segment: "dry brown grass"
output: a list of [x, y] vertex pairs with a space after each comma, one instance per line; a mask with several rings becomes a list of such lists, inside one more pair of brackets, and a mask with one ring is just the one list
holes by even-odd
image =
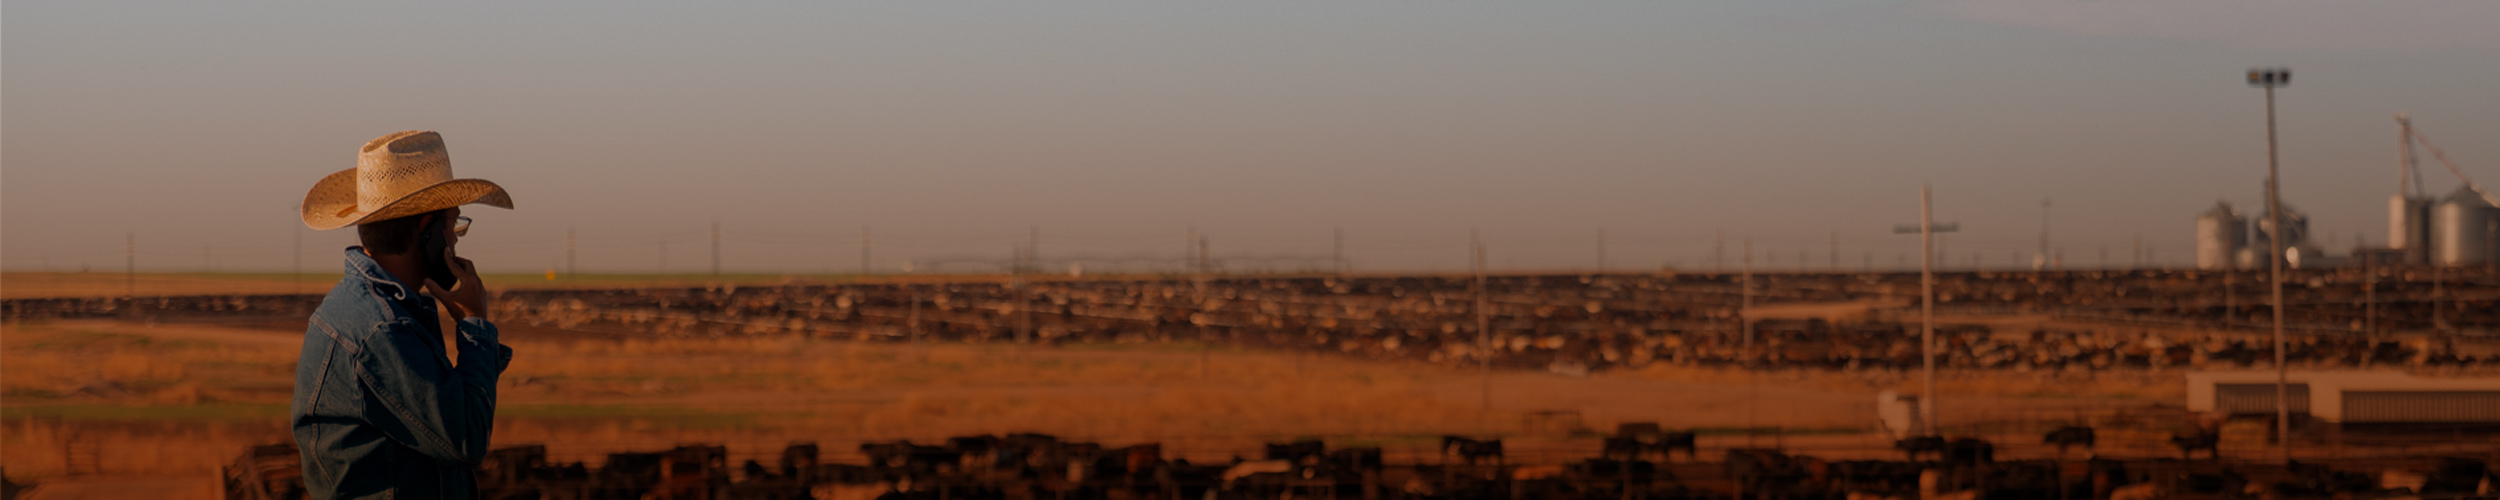
[[[1643, 420], [1687, 428], [1777, 427], [1821, 433], [1873, 428], [1873, 391], [1916, 387], [1910, 374], [1761, 373], [1667, 366], [1581, 378], [1529, 372], [1480, 373], [1472, 369], [1280, 353], [1213, 351], [1171, 344], [1053, 348], [989, 344], [877, 344], [785, 338], [646, 340], [551, 340], [512, 331], [506, 338], [519, 355], [503, 382], [497, 443], [547, 443], [560, 459], [594, 460], [608, 451], [661, 448], [687, 442], [726, 442], [740, 460], [773, 452], [789, 440], [818, 440], [838, 454], [860, 440], [911, 439], [927, 442], [953, 435], [1029, 431], [1120, 444], [1158, 440], [1179, 455], [1212, 460], [1254, 450], [1259, 441], [1310, 437], [1389, 446], [1393, 459], [1429, 456], [1432, 436], [1447, 433], [1509, 436], [1525, 456], [1546, 449], [1556, 458], [1593, 452], [1595, 443], [1522, 418], [1534, 411], [1575, 411], [1585, 427], [1604, 429], [1616, 422]], [[208, 471], [249, 444], [287, 439], [283, 418], [302, 332], [191, 325], [81, 321], [0, 326], [0, 384], [6, 391], [0, 460], [14, 476], [60, 472], [62, 446], [81, 440], [107, 445], [108, 472], [143, 473]], [[2083, 400], [2175, 400], [2175, 378], [2033, 374], [2033, 378], [1957, 375], [1945, 380], [1964, 408], [2041, 408]]]

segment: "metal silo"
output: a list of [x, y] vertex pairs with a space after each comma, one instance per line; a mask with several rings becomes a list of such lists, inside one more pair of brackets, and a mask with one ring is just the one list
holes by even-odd
[[2419, 264], [2429, 262], [2430, 210], [2432, 199], [2398, 194], [2389, 199], [2389, 219], [2388, 248], [2401, 251], [2404, 263]]
[[2500, 210], [2469, 188], [2461, 187], [2432, 207], [2430, 219], [2432, 258], [2434, 263], [2446, 266], [2477, 265], [2490, 263], [2492, 259], [2493, 222], [2500, 217]]
[[2217, 202], [2216, 206], [2197, 218], [2195, 242], [2196, 264], [2199, 269], [2235, 269], [2235, 255], [2248, 244], [2248, 222], [2225, 202]]
[[[2307, 242], [2308, 220], [2303, 212], [2287, 203], [2279, 203], [2283, 211], [2282, 220], [2287, 229], [2283, 234], [2282, 248], [2288, 249]], [[2251, 244], [2262, 247], [2274, 234], [2272, 217], [2268, 214], [2260, 214], [2254, 221], [2256, 240]]]

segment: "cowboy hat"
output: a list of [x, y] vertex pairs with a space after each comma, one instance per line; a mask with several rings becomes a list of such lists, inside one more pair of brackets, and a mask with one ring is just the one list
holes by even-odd
[[406, 131], [389, 134], [368, 142], [360, 151], [356, 167], [330, 174], [314, 185], [301, 206], [303, 223], [315, 230], [326, 230], [398, 218], [474, 203], [510, 209], [513, 205], [507, 192], [493, 182], [480, 179], [453, 179], [442, 137], [434, 131]]

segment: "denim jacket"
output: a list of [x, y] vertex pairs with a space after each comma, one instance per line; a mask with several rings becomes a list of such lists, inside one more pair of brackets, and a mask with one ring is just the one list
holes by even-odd
[[456, 368], [444, 351], [442, 338], [433, 328], [437, 305], [416, 286], [400, 282], [358, 247], [347, 248], [345, 276], [323, 300], [310, 319], [299, 360], [289, 422], [301, 453], [306, 486], [312, 498], [470, 498], [474, 491], [474, 469], [488, 451], [492, 431], [498, 379], [511, 360], [512, 351], [499, 342], [497, 327], [480, 317], [455, 321], [459, 361]]

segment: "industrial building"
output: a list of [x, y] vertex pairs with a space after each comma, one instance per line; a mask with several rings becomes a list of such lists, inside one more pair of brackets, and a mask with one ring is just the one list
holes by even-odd
[[[2399, 167], [2398, 193], [2388, 200], [2388, 243], [2381, 247], [2356, 246], [2347, 256], [2339, 257], [2309, 241], [2308, 216], [2298, 210], [2283, 204], [2283, 230], [2277, 231], [2271, 216], [2245, 217], [2224, 201], [2197, 217], [2195, 242], [2196, 268], [2205, 270], [2264, 269], [2270, 266], [2264, 257], [2271, 237], [2282, 235], [2285, 263], [2294, 268], [2335, 267], [2360, 263], [2395, 265], [2478, 266], [2500, 264], [2500, 197], [2491, 196], [2410, 125], [2409, 118], [2398, 114], [2402, 145]], [[2414, 152], [2417, 146], [2428, 150], [2454, 174], [2461, 186], [2445, 197], [2433, 198], [2424, 191]]]
[[2447, 266], [2483, 265], [2494, 262], [2493, 251], [2498, 247], [2493, 240], [2500, 230], [2493, 225], [2500, 220], [2500, 209], [2475, 190], [2461, 186], [2454, 192], [2431, 207], [2429, 216], [2431, 260], [2438, 265]]
[[2195, 245], [2196, 265], [2198, 269], [2215, 270], [2236, 268], [2238, 253], [2247, 246], [2248, 230], [2246, 219], [2233, 209], [2229, 203], [2218, 201], [2213, 209], [2207, 211], [2197, 219]]
[[[2290, 411], [2330, 423], [2361, 424], [2466, 423], [2475, 424], [2500, 424], [2500, 378], [2454, 379], [2421, 378], [2401, 373], [2344, 371], [2320, 372], [2297, 371], [2284, 374], [2289, 394]], [[2200, 372], [2187, 374], [2188, 409], [2193, 412], [2230, 416], [2269, 416], [2275, 413], [2276, 374], [2272, 372]]]

